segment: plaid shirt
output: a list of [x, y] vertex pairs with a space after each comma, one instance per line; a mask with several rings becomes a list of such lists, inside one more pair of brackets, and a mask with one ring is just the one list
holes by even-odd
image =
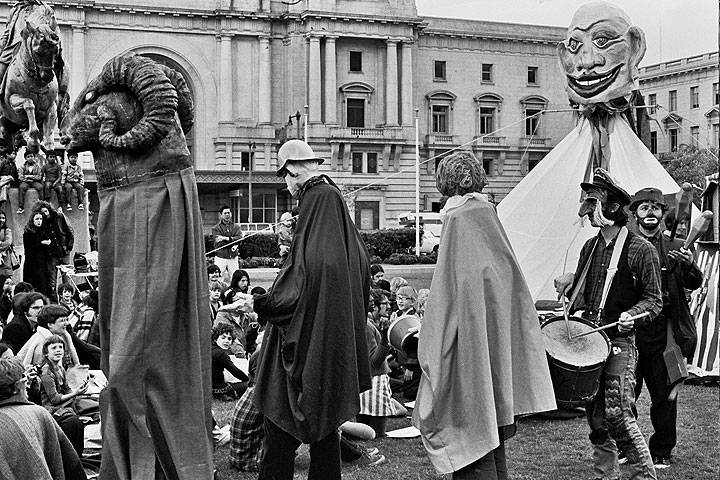
[[[645, 312], [649, 312], [651, 316], [636, 320], [637, 325], [643, 325], [648, 323], [660, 313], [663, 304], [660, 283], [660, 272], [659, 259], [656, 249], [646, 240], [637, 235], [627, 235], [628, 249], [627, 256], [629, 269], [639, 283], [643, 291], [641, 299], [627, 311], [631, 315], [635, 315]], [[597, 239], [597, 246], [593, 253], [585, 284], [582, 300], [574, 307], [583, 309], [594, 314], [598, 311], [602, 298], [602, 294], [607, 272], [616, 241], [614, 237], [607, 245], [601, 233], [596, 237], [589, 239], [582, 248], [580, 258], [587, 258]], [[585, 265], [579, 263], [575, 278], [579, 278]]]
[[233, 414], [231, 428], [231, 447], [230, 454], [232, 466], [242, 471], [257, 471], [261, 456], [261, 447], [264, 436], [263, 428], [264, 416], [258, 411], [253, 402], [254, 396], [254, 387], [249, 387], [237, 403]]

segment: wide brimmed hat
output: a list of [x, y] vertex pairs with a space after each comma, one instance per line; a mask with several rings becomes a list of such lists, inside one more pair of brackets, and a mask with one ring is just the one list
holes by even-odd
[[653, 202], [658, 205], [664, 209], [668, 208], [662, 193], [659, 189], [650, 187], [651, 188], [644, 188], [635, 193], [633, 197], [632, 201], [629, 206], [629, 211], [635, 211], [641, 203], [649, 201]]
[[611, 177], [607, 171], [601, 168], [596, 168], [594, 172], [592, 183], [586, 182], [582, 182], [580, 185], [583, 191], [587, 192], [590, 188], [600, 188], [608, 192], [608, 196], [616, 201], [622, 206], [630, 204], [631, 198], [629, 194], [621, 187], [619, 185], [617, 181]]
[[298, 161], [296, 162], [307, 161], [315, 161], [319, 164], [323, 163], [324, 159], [317, 157], [310, 146], [304, 141], [294, 139], [286, 142], [281, 146], [278, 152], [278, 161], [279, 167], [276, 173], [278, 176], [282, 176], [283, 171], [289, 162]]

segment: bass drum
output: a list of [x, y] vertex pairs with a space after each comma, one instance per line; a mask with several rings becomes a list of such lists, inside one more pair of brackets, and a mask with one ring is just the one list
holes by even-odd
[[[598, 390], [603, 368], [610, 352], [610, 341], [607, 335], [601, 331], [570, 340], [568, 336], [568, 330], [563, 316], [556, 316], [542, 323], [541, 327], [557, 404], [561, 408], [570, 408], [581, 407], [595, 396]], [[569, 328], [570, 336], [588, 332], [597, 327], [592, 322], [578, 317], [569, 317]]]

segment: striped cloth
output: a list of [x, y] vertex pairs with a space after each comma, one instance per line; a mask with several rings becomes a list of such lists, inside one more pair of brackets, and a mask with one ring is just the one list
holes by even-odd
[[262, 455], [261, 447], [264, 436], [263, 427], [264, 417], [253, 404], [253, 396], [254, 387], [249, 387], [237, 403], [233, 414], [231, 428], [231, 438], [230, 461], [232, 466], [242, 471], [257, 471]]
[[387, 374], [373, 376], [371, 379], [372, 384], [371, 389], [360, 394], [360, 409], [359, 414], [371, 416], [392, 416], [397, 413], [391, 401], [391, 392], [389, 378]]

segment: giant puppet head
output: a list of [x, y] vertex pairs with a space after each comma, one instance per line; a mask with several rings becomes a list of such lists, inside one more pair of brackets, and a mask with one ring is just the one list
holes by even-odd
[[557, 50], [561, 65], [566, 75], [568, 95], [571, 101], [580, 104], [604, 103], [628, 95], [638, 88], [638, 66], [646, 50], [645, 36], [642, 30], [632, 25], [624, 11], [611, 4], [603, 2], [593, 2], [581, 6], [575, 14], [568, 29], [566, 40], [559, 42]]

